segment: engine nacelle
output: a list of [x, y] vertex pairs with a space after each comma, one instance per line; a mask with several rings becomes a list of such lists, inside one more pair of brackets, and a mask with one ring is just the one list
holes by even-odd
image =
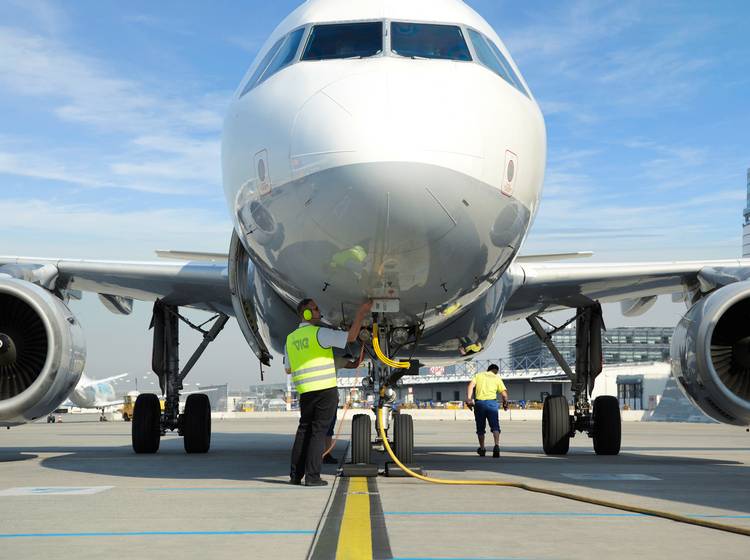
[[10, 426], [22, 424], [44, 416], [58, 407], [67, 397], [79, 381], [85, 364], [85, 343], [82, 330], [78, 322], [64, 303], [44, 288], [23, 280], [0, 277], [0, 426]]
[[671, 371], [678, 385], [686, 396], [707, 415], [723, 423], [744, 426], [750, 424], [750, 281], [730, 284], [715, 291], [695, 304], [679, 322], [674, 332], [671, 348]]

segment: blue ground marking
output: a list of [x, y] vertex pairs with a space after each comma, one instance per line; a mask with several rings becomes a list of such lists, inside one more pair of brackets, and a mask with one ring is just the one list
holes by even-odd
[[391, 560], [536, 560], [538, 559], [527, 557], [434, 557], [395, 557]]
[[582, 517], [641, 517], [645, 515], [636, 513], [597, 513], [575, 512], [500, 512], [460, 511], [395, 511], [391, 512], [387, 511], [383, 515], [406, 516], [505, 516], [509, 517], [522, 516], [559, 516]]
[[[634, 513], [598, 513], [576, 512], [491, 512], [469, 511], [385, 511], [383, 515], [404, 516], [505, 516], [509, 517], [522, 516], [540, 516], [595, 517], [654, 517], [646, 514]], [[686, 514], [685, 517], [700, 518], [746, 519], [750, 519], [750, 515]]]
[[144, 536], [209, 536], [278, 535], [282, 536], [289, 535], [312, 535], [316, 532], [312, 530], [241, 530], [237, 531], [142, 531], [120, 532], [89, 532], [67, 533], [30, 533], [0, 534], [0, 539], [19, 538], [45, 538], [92, 537], [121, 537]]
[[240, 492], [265, 492], [288, 491], [299, 491], [299, 487], [287, 487], [281, 486], [277, 488], [263, 488], [241, 487], [167, 487], [147, 488], [143, 489], [148, 492], [231, 492], [235, 491]]

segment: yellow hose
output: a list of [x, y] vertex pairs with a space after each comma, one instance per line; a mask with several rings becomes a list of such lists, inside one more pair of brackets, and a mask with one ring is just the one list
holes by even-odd
[[383, 409], [381, 404], [378, 408], [378, 420], [379, 432], [385, 448], [393, 462], [409, 475], [420, 480], [437, 484], [454, 485], [499, 486], [516, 488], [536, 493], [544, 494], [599, 506], [651, 516], [688, 524], [737, 534], [746, 536], [750, 536], [750, 529], [694, 518], [672, 513], [592, 498], [567, 492], [529, 485], [522, 483], [506, 481], [472, 480], [455, 480], [435, 478], [416, 473], [404, 465], [395, 455], [386, 437], [383, 420]]
[[410, 363], [408, 361], [402, 362], [395, 361], [385, 355], [382, 351], [379, 344], [378, 333], [378, 328], [377, 323], [373, 323], [373, 346], [376, 354], [379, 359], [385, 364], [390, 367], [397, 369], [407, 369], [410, 367]]

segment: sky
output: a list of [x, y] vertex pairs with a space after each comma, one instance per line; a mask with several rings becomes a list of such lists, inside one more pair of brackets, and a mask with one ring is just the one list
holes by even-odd
[[[156, 248], [227, 252], [231, 228], [221, 186], [220, 139], [223, 118], [230, 96], [270, 32], [299, 1], [195, 2], [0, 0], [0, 254], [125, 260], [154, 258]], [[750, 164], [750, 42], [747, 38], [750, 3], [742, 1], [525, 1], [471, 0], [466, 2], [486, 18], [505, 42], [545, 114], [548, 137], [548, 160], [541, 208], [523, 251], [527, 254], [591, 250], [595, 261], [635, 261], [734, 258], [741, 254], [741, 218], [746, 199], [745, 174]], [[98, 378], [125, 372], [140, 376], [142, 390], [150, 360], [149, 303], [140, 303], [130, 318], [110, 315], [92, 294], [70, 306], [83, 325], [88, 343], [87, 375]], [[193, 383], [224, 383], [239, 389], [259, 382], [258, 365], [232, 321], [187, 379]], [[609, 326], [643, 324], [674, 326], [685, 308], [662, 299], [648, 315], [634, 320], [621, 317], [617, 306], [607, 306], [604, 316]], [[508, 340], [527, 331], [525, 324], [507, 324], [483, 357], [504, 357]], [[200, 338], [187, 332], [180, 347], [185, 360]], [[284, 379], [278, 358], [265, 378], [276, 383]]]

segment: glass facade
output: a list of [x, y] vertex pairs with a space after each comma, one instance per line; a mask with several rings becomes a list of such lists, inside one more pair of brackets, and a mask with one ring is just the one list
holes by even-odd
[[[673, 331], [673, 327], [618, 327], [603, 332], [602, 348], [605, 364], [614, 364], [648, 362], [660, 362], [669, 360], [669, 350]], [[535, 334], [531, 333], [509, 341], [509, 356], [511, 364], [524, 362], [542, 355], [543, 367], [554, 367], [556, 363], [550, 352], [542, 343]], [[575, 363], [575, 347], [576, 331], [573, 325], [553, 335], [553, 340], [558, 349], [572, 367]]]

